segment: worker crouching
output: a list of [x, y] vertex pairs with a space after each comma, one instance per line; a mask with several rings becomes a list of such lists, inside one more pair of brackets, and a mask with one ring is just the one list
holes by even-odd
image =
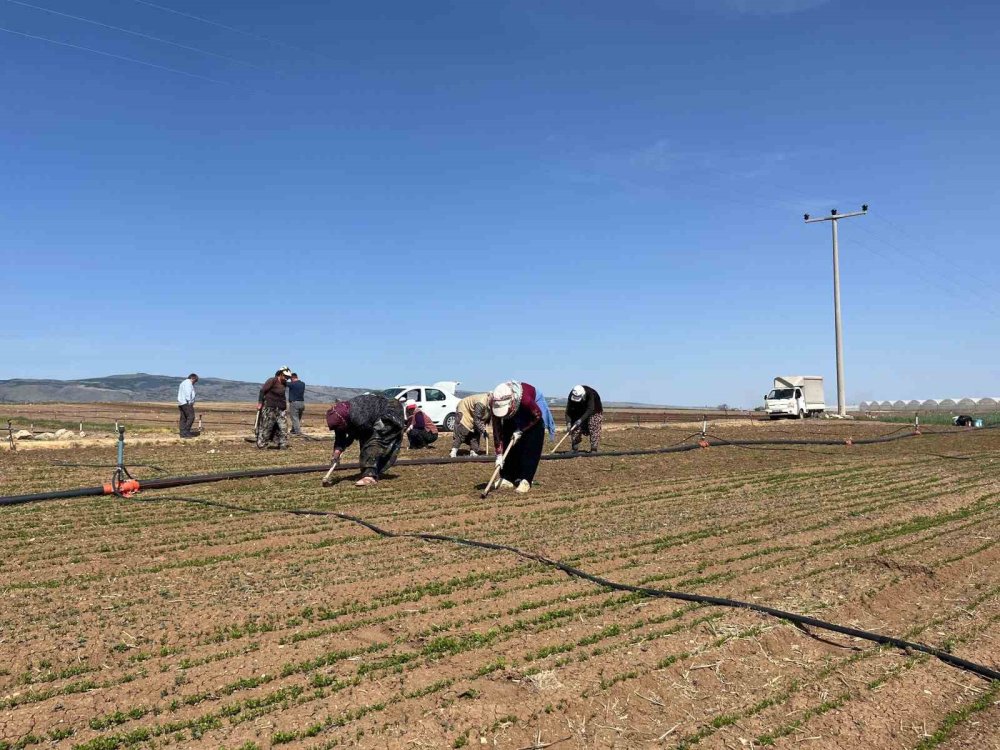
[[459, 402], [456, 412], [456, 422], [452, 442], [451, 457], [455, 458], [464, 444], [468, 446], [470, 456], [477, 456], [482, 450], [479, 442], [486, 439], [488, 435], [487, 424], [491, 417], [489, 404], [490, 394], [482, 393], [466, 397]]
[[[540, 461], [545, 435], [545, 423], [535, 387], [527, 383], [515, 381], [508, 381], [497, 386], [490, 395], [489, 404], [491, 411], [497, 463], [500, 468], [500, 489], [514, 487], [516, 492], [525, 493], [529, 491]], [[511, 449], [504, 455], [507, 446]]]
[[438, 428], [431, 418], [413, 401], [407, 401], [405, 411], [407, 419], [406, 432], [409, 449], [420, 449], [429, 446], [438, 439]]
[[335, 432], [333, 464], [338, 464], [342, 453], [356, 440], [360, 442], [362, 477], [356, 482], [357, 486], [375, 485], [386, 470], [395, 463], [401, 446], [405, 420], [402, 406], [397, 400], [376, 394], [364, 394], [336, 404], [327, 411], [326, 417], [328, 428]]

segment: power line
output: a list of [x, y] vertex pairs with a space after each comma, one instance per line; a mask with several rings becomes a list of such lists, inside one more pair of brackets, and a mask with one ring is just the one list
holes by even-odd
[[[977, 301], [970, 299], [969, 290], [956, 282], [944, 276], [935, 276], [918, 264], [912, 268], [913, 273], [922, 280], [928, 289], [945, 292], [949, 295], [949, 299], [957, 298], [970, 303], [970, 309], [975, 309], [981, 312], [984, 306], [995, 314], [1000, 314], [991, 300], [982, 298]], [[855, 237], [851, 237], [847, 242], [885, 260], [893, 266], [899, 268], [899, 259], [890, 255], [874, 246]], [[899, 256], [908, 259], [898, 252], [894, 251]]]
[[23, 37], [83, 51], [111, 58], [141, 65], [222, 85], [231, 85], [226, 82], [198, 74], [129, 57], [115, 54], [87, 47], [14, 30], [0, 26], [0, 31]]
[[170, 40], [91, 19], [66, 13], [52, 9], [17, 0], [6, 0], [6, 2], [97, 26], [165, 44], [186, 50], [214, 57], [236, 63], [261, 70], [266, 69], [248, 61], [196, 47], [175, 42]]
[[309, 50], [278, 40], [260, 35], [199, 16], [143, 0], [132, 0], [134, 2], [162, 11], [190, 19], [232, 32], [305, 54], [319, 57], [330, 60], [320, 53]]
[[[975, 295], [982, 303], [995, 310], [992, 299], [984, 295], [975, 287], [964, 284], [947, 274], [943, 273], [943, 269], [938, 269], [934, 277], [952, 285], [961, 296]], [[907, 252], [888, 240], [876, 234], [867, 228], [862, 228], [869, 236], [885, 245], [904, 259], [915, 263], [917, 268], [921, 268], [926, 265], [926, 261]], [[944, 258], [945, 268], [949, 262]]]
[[[973, 272], [968, 269], [958, 267], [953, 258], [950, 258], [929, 245], [923, 244], [923, 240], [917, 237], [910, 231], [892, 221], [886, 217], [877, 217], [883, 223], [910, 238], [913, 245], [912, 240], [915, 240], [924, 251], [944, 263], [946, 267], [953, 267], [963, 273], [967, 273], [971, 275]], [[988, 283], [984, 284], [1000, 296], [1000, 288]], [[981, 278], [976, 277], [977, 283], [983, 286], [983, 282]], [[880, 240], [886, 242], [886, 240]]]

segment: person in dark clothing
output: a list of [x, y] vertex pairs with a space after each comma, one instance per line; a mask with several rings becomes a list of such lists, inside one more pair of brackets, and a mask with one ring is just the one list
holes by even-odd
[[336, 404], [326, 412], [327, 427], [335, 433], [334, 447], [332, 461], [338, 463], [342, 452], [356, 440], [360, 441], [362, 476], [355, 485], [366, 486], [375, 484], [384, 472], [396, 462], [401, 445], [405, 420], [402, 404], [395, 399], [378, 394], [364, 394]]
[[[545, 435], [545, 426], [541, 409], [537, 401], [537, 391], [531, 384], [516, 381], [508, 381], [497, 386], [490, 395], [489, 403], [492, 414], [492, 427], [497, 458], [496, 463], [501, 467], [499, 488], [514, 488], [517, 493], [525, 493], [529, 491], [540, 461]], [[509, 453], [503, 458], [504, 451], [513, 441]]]
[[973, 427], [975, 423], [975, 419], [971, 416], [965, 415], [960, 415], [953, 417], [953, 424], [957, 426], [968, 427]]
[[304, 397], [305, 389], [305, 383], [299, 379], [297, 373], [292, 373], [286, 390], [287, 392], [288, 410], [292, 420], [291, 431], [291, 435], [302, 436], [301, 420], [305, 407]]
[[286, 418], [286, 385], [292, 374], [289, 368], [285, 367], [276, 371], [275, 376], [265, 381], [258, 394], [258, 408], [261, 412], [258, 425], [256, 444], [258, 449], [267, 448], [272, 439], [276, 440], [276, 449], [288, 449], [288, 436]]
[[410, 449], [420, 449], [429, 446], [438, 439], [438, 429], [433, 420], [420, 410], [415, 402], [409, 401], [404, 408], [407, 418], [406, 432]]
[[600, 396], [596, 390], [587, 385], [575, 385], [567, 398], [566, 415], [567, 430], [572, 432], [572, 451], [578, 451], [584, 434], [590, 437], [590, 452], [597, 452], [599, 448], [603, 422], [603, 408]]

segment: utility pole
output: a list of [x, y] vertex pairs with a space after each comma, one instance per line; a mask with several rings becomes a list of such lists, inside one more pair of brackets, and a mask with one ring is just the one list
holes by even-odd
[[842, 332], [839, 260], [838, 233], [838, 222], [842, 219], [865, 215], [868, 211], [868, 205], [864, 203], [860, 211], [844, 214], [838, 214], [837, 208], [832, 210], [830, 216], [815, 218], [811, 218], [809, 214], [804, 214], [804, 223], [812, 223], [826, 221], [830, 221], [832, 226], [834, 301], [835, 323], [836, 358], [838, 405], [838, 414], [841, 418], [846, 416], [845, 386], [844, 378]]

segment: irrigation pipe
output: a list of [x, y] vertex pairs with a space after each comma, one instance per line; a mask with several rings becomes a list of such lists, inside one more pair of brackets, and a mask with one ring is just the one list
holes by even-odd
[[671, 599], [700, 604], [750, 610], [790, 622], [799, 627], [811, 627], [898, 648], [907, 651], [915, 651], [928, 654], [951, 666], [968, 671], [990, 680], [1000, 680], [1000, 672], [987, 666], [961, 658], [937, 648], [891, 636], [849, 627], [770, 607], [734, 599], [667, 590], [616, 582], [587, 572], [543, 555], [526, 551], [511, 545], [475, 540], [449, 535], [415, 532], [399, 532], [381, 527], [360, 517], [334, 511], [295, 509], [272, 511], [183, 496], [162, 496], [155, 499], [168, 499], [251, 513], [281, 512], [294, 515], [329, 516], [357, 524], [384, 538], [406, 538], [449, 543], [490, 550], [508, 552], [528, 560], [557, 569], [572, 577], [587, 581], [608, 589], [639, 594], [646, 597]]
[[[313, 465], [273, 467], [198, 475], [189, 475], [138, 480], [132, 479], [119, 485], [108, 483], [100, 486], [12, 496], [0, 496], [0, 507], [43, 501], [117, 494], [130, 494], [142, 490], [164, 489], [229, 480], [328, 472], [330, 464]], [[716, 438], [697, 443], [679, 444], [660, 448], [623, 450], [595, 453], [570, 451], [540, 456], [542, 461], [659, 455], [692, 451], [714, 446], [818, 445], [846, 445], [845, 440], [783, 440], [779, 441], [757, 440], [725, 440]], [[432, 457], [399, 461], [394, 465], [398, 467], [494, 462], [491, 456], [453, 458], [447, 457]], [[851, 441], [851, 445], [866, 445], [892, 442], [914, 437], [917, 433], [905, 433]], [[359, 470], [359, 463], [340, 464], [337, 470]], [[936, 433], [941, 434], [971, 434], [967, 433]]]

